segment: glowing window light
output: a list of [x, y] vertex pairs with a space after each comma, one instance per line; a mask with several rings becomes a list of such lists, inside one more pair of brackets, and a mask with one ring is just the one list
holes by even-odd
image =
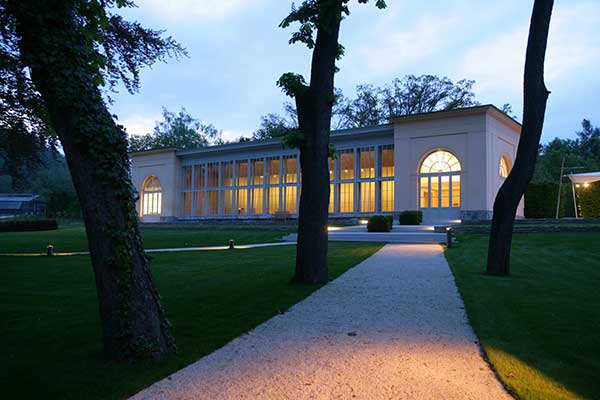
[[447, 151], [442, 150], [438, 150], [428, 155], [422, 163], [420, 169], [420, 173], [433, 173], [456, 172], [461, 171], [461, 166], [459, 160], [451, 153]]

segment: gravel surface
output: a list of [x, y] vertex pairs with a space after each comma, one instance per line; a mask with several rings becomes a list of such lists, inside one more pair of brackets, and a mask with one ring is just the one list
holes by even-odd
[[428, 245], [388, 244], [374, 255], [293, 307], [287, 312], [273, 318], [218, 350], [135, 395], [134, 399], [476, 399], [511, 399], [482, 357], [476, 338], [469, 324], [441, 246]]

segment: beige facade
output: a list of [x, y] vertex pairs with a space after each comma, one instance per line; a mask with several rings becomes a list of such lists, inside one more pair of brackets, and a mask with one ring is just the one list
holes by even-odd
[[[330, 213], [331, 217], [352, 217], [419, 209], [423, 211], [425, 222], [433, 223], [453, 220], [490, 218], [496, 193], [514, 162], [521, 126], [492, 105], [469, 108], [393, 118], [391, 124], [331, 132], [331, 141], [339, 152], [339, 158], [330, 161], [331, 198]], [[282, 148], [277, 139], [257, 142], [241, 143], [184, 151], [165, 149], [131, 154], [133, 183], [139, 192], [138, 211], [143, 222], [155, 222], [182, 219], [230, 218], [272, 218], [274, 214], [283, 212], [295, 217], [300, 191], [300, 171], [297, 151]], [[517, 214], [523, 216], [522, 201]]]

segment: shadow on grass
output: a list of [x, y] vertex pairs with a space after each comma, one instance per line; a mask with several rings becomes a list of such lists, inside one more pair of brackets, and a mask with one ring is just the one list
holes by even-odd
[[446, 251], [446, 255], [465, 303], [470, 321], [488, 357], [507, 387], [523, 399], [562, 398], [600, 398], [600, 335], [600, 319], [597, 314], [600, 307], [600, 292], [597, 287], [600, 280], [600, 248], [597, 244], [600, 238], [599, 233], [543, 233], [543, 234], [514, 234], [511, 264], [511, 275], [507, 277], [484, 275], [487, 246], [487, 235], [475, 234], [460, 234], [461, 243]]

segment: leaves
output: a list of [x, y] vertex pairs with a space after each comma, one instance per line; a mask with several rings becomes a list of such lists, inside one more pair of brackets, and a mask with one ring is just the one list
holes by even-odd
[[142, 151], [161, 148], [173, 147], [179, 149], [193, 149], [205, 147], [211, 144], [222, 144], [221, 131], [217, 130], [212, 124], [204, 124], [200, 120], [193, 117], [183, 108], [176, 114], [163, 108], [162, 115], [164, 120], [156, 122], [153, 132], [140, 136], [131, 136], [129, 139], [129, 151]]
[[281, 88], [286, 95], [292, 97], [297, 97], [303, 95], [309, 89], [304, 78], [302, 75], [289, 72], [282, 75], [277, 82], [277, 86]]

